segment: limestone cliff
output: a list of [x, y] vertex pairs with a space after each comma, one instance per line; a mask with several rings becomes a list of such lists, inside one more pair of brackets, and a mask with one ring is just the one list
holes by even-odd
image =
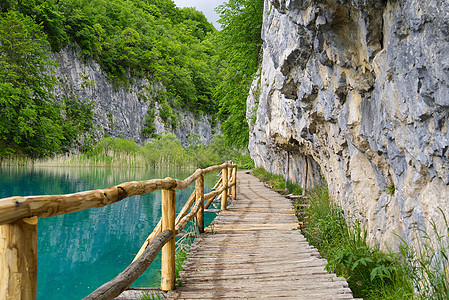
[[211, 118], [207, 116], [195, 117], [192, 112], [180, 110], [176, 112], [178, 116], [178, 123], [173, 130], [167, 122], [164, 123], [159, 114], [159, 104], [154, 99], [157, 93], [162, 87], [155, 85], [144, 79], [134, 79], [130, 87], [115, 87], [112, 82], [101, 69], [99, 64], [90, 59], [82, 60], [75, 48], [69, 47], [58, 53], [54, 53], [53, 57], [59, 64], [55, 74], [60, 78], [62, 85], [56, 93], [60, 95], [73, 93], [82, 98], [94, 101], [94, 114], [96, 129], [96, 135], [99, 139], [105, 135], [115, 137], [132, 138], [137, 142], [142, 144], [145, 140], [142, 130], [150, 104], [155, 117], [154, 124], [155, 129], [158, 134], [171, 132], [175, 134], [182, 144], [186, 146], [189, 133], [199, 134], [204, 145], [212, 140], [212, 125]]
[[250, 121], [250, 152], [256, 164], [276, 173], [283, 173], [289, 152], [289, 176], [304, 186], [310, 187], [324, 180], [328, 183], [332, 199], [343, 207], [346, 212], [353, 214], [366, 224], [370, 242], [374, 244], [394, 246], [397, 234], [409, 241], [413, 240], [412, 227], [426, 228], [431, 217], [442, 225], [441, 209], [449, 218], [449, 7], [446, 0], [406, 0], [402, 1], [362, 0], [265, 0], [263, 32], [263, 61], [259, 76], [254, 82], [248, 101], [247, 117]]

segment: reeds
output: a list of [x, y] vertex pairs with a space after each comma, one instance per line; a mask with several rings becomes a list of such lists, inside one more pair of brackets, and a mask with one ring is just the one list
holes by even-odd
[[201, 145], [190, 146], [183, 148], [179, 140], [172, 134], [166, 134], [141, 146], [136, 144], [133, 139], [114, 138], [106, 137], [99, 141], [97, 145], [85, 153], [75, 154], [56, 155], [52, 157], [34, 159], [27, 157], [0, 157], [0, 166], [10, 165], [39, 166], [58, 166], [65, 167], [69, 166], [96, 167], [119, 167], [142, 168], [183, 168], [190, 169], [199, 167], [204, 168], [211, 165], [219, 164], [225, 161], [232, 160], [239, 164], [249, 167], [253, 164], [249, 155], [243, 155], [238, 151], [226, 145], [223, 140], [219, 138], [215, 139], [213, 143], [208, 146]]
[[408, 274], [409, 279], [413, 286], [417, 299], [449, 299], [449, 276], [448, 272], [449, 266], [449, 226], [445, 215], [441, 209], [440, 210], [445, 223], [439, 228], [433, 219], [429, 221], [429, 230], [415, 229], [416, 239], [414, 244], [406, 244], [403, 239], [398, 256], [404, 267], [404, 273]]

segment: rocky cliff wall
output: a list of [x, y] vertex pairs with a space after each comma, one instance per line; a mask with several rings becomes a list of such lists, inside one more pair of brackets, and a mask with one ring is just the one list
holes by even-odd
[[177, 111], [178, 123], [175, 128], [171, 129], [170, 124], [163, 122], [159, 115], [159, 104], [153, 100], [161, 86], [155, 86], [145, 79], [134, 79], [130, 87], [115, 87], [111, 81], [94, 60], [83, 60], [79, 57], [77, 49], [69, 47], [58, 53], [54, 53], [53, 57], [59, 64], [55, 74], [61, 79], [62, 84], [60, 89], [55, 92], [60, 96], [74, 93], [80, 98], [94, 101], [94, 122], [97, 129], [95, 134], [99, 139], [105, 135], [115, 137], [132, 138], [138, 143], [144, 143], [145, 139], [142, 130], [149, 106], [153, 107], [155, 117], [154, 126], [157, 134], [173, 132], [185, 147], [188, 135], [192, 133], [199, 134], [203, 143], [207, 145], [212, 139], [212, 125], [211, 118], [207, 116], [195, 117], [190, 111]]
[[364, 0], [265, 0], [263, 33], [263, 61], [259, 76], [254, 82], [248, 101], [247, 117], [250, 121], [250, 152], [256, 164], [276, 173], [283, 173], [289, 155], [289, 176], [304, 186], [310, 187], [324, 180], [328, 183], [332, 199], [366, 224], [370, 242], [385, 247], [394, 247], [398, 240], [396, 235], [403, 236], [409, 243], [414, 238], [413, 227], [426, 228], [432, 218], [442, 227], [443, 218], [440, 209], [449, 217], [449, 7], [446, 0], [408, 0], [398, 1]]

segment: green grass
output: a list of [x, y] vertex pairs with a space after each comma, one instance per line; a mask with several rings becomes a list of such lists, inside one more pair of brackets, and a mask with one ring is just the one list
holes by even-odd
[[129, 139], [105, 137], [89, 150], [82, 154], [72, 155], [58, 156], [42, 159], [32, 159], [24, 156], [6, 157], [0, 157], [0, 165], [23, 165], [46, 166], [75, 166], [98, 167], [122, 167], [145, 168], [163, 168], [167, 167], [176, 168], [204, 168], [213, 165], [221, 164], [226, 161], [232, 161], [240, 166], [247, 168], [251, 168], [254, 164], [248, 154], [243, 155], [241, 152], [231, 147], [226, 144], [222, 135], [218, 135], [214, 136], [213, 142], [207, 146], [202, 145], [199, 141], [199, 136], [195, 135], [192, 144], [184, 148], [181, 145], [180, 141], [172, 134], [167, 134], [159, 136], [143, 145], [138, 145], [133, 139]]
[[[327, 186], [320, 186], [306, 192], [307, 198], [292, 200], [299, 220], [303, 223], [302, 232], [310, 244], [314, 245], [328, 262], [326, 269], [346, 278], [354, 296], [366, 299], [433, 299], [438, 300], [449, 299], [449, 225], [443, 213], [444, 227], [438, 227], [434, 221], [430, 220], [430, 228], [426, 231], [416, 229], [415, 235], [420, 237], [414, 245], [409, 245], [403, 240], [398, 250], [385, 253], [376, 248], [368, 246], [366, 242], [367, 233], [363, 229], [363, 225], [353, 217], [348, 215], [337, 205], [333, 203], [329, 196]], [[279, 189], [286, 182], [278, 175], [273, 175], [260, 168], [255, 170], [254, 174], [262, 180], [267, 182], [275, 188]]]
[[404, 240], [401, 246], [399, 253], [404, 266], [404, 273], [408, 274], [408, 278], [417, 293], [416, 299], [449, 299], [449, 276], [448, 272], [449, 268], [449, 226], [445, 215], [440, 208], [444, 223], [444, 228], [438, 227], [434, 220], [430, 220], [430, 230], [426, 231], [419, 229], [415, 230], [416, 235], [420, 237], [415, 245], [406, 245]]
[[139, 299], [144, 300], [156, 300], [165, 299], [167, 298], [163, 292], [160, 292], [156, 290], [147, 290], [149, 291], [144, 291], [142, 297]]
[[[253, 170], [252, 174], [258, 178], [263, 182], [267, 183], [270, 186], [277, 190], [285, 190], [286, 185], [285, 184], [285, 179], [283, 175], [278, 175], [272, 174], [264, 169], [265, 168], [258, 167]], [[298, 185], [292, 182], [288, 181], [287, 184], [287, 188], [286, 192], [297, 195], [301, 195], [302, 193], [302, 188]]]
[[305, 209], [299, 216], [304, 225], [301, 231], [309, 242], [317, 248], [322, 256], [329, 261], [326, 268], [329, 272], [334, 272], [338, 275], [345, 277], [355, 297], [360, 297], [366, 299], [409, 299], [413, 294], [413, 288], [405, 276], [402, 264], [397, 255], [393, 253], [386, 254], [376, 248], [369, 247], [366, 242], [366, 234], [361, 223], [354, 219], [345, 215], [344, 211], [339, 206], [332, 203], [326, 186], [320, 186], [307, 192], [309, 206], [294, 205]]
[[429, 231], [415, 230], [420, 237], [419, 242], [414, 245], [409, 245], [403, 239], [398, 251], [385, 253], [376, 248], [368, 247], [366, 241], [366, 234], [361, 223], [350, 216], [346, 216], [341, 208], [330, 201], [328, 194], [327, 187], [323, 186], [308, 192], [309, 204], [301, 215], [305, 226], [302, 231], [310, 243], [318, 248], [322, 256], [328, 260], [327, 270], [334, 272], [346, 278], [355, 296], [370, 299], [449, 299], [448, 254], [448, 241], [449, 233], [448, 224], [442, 229], [437, 227], [434, 221], [430, 221], [431, 227]]

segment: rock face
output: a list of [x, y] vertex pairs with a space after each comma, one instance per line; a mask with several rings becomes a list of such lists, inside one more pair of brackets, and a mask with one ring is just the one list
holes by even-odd
[[368, 231], [369, 241], [382, 247], [395, 247], [399, 235], [410, 243], [415, 237], [413, 227], [427, 228], [431, 219], [443, 227], [442, 210], [449, 218], [449, 7], [445, 0], [407, 0], [401, 1], [363, 0], [265, 0], [263, 33], [263, 62], [259, 77], [254, 81], [248, 101], [247, 117], [250, 121], [250, 152], [256, 164], [276, 173], [283, 173], [289, 155], [289, 176], [308, 188], [323, 180], [327, 181], [332, 199], [341, 205], [345, 211], [362, 220]]
[[161, 87], [153, 85], [145, 79], [135, 79], [129, 88], [121, 87], [115, 87], [95, 61], [91, 60], [84, 61], [80, 58], [76, 49], [70, 47], [64, 49], [59, 53], [54, 53], [53, 57], [59, 64], [55, 74], [61, 79], [62, 87], [56, 92], [58, 96], [74, 93], [80, 98], [94, 101], [94, 121], [97, 128], [96, 136], [100, 138], [106, 135], [114, 137], [133, 138], [138, 144], [146, 141], [142, 133], [145, 117], [147, 115], [149, 106], [154, 107], [154, 126], [157, 134], [173, 132], [184, 146], [187, 142], [188, 135], [192, 133], [199, 134], [202, 142], [206, 144], [212, 140], [212, 131], [211, 120], [206, 115], [196, 119], [190, 111], [176, 111], [179, 118], [176, 128], [172, 130], [169, 125], [164, 123], [159, 115], [159, 103], [152, 100]]

